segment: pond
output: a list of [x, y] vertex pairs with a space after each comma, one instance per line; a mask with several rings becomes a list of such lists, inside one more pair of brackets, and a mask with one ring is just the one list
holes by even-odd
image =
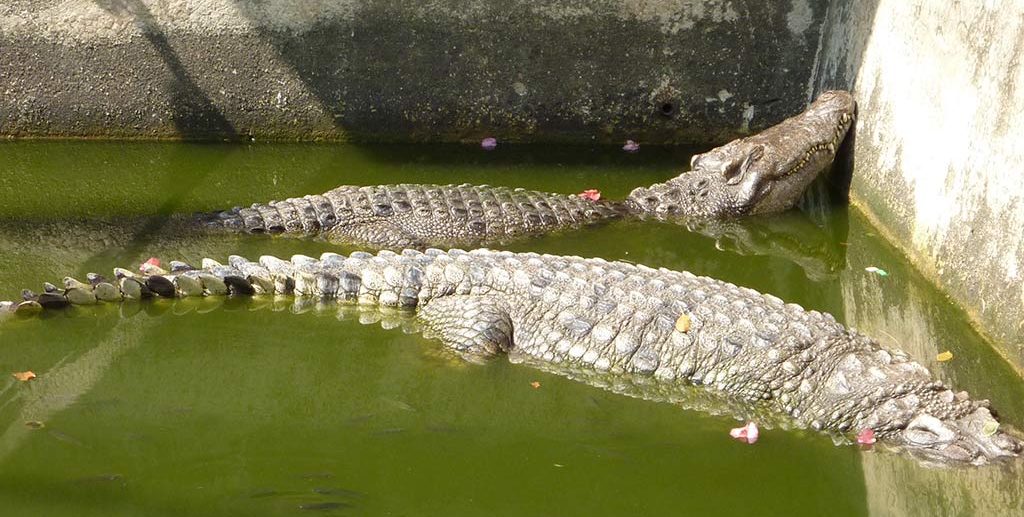
[[[930, 469], [901, 454], [834, 444], [828, 435], [767, 428], [755, 445], [740, 444], [727, 434], [738, 422], [716, 407], [628, 397], [499, 358], [480, 365], [446, 354], [439, 343], [403, 330], [409, 317], [320, 304], [203, 302], [186, 304], [163, 301], [130, 307], [100, 306], [0, 322], [0, 508], [21, 515], [656, 515], [853, 515], [1018, 514], [1024, 510], [1021, 462], [976, 469]], [[320, 241], [260, 236], [184, 235], [166, 231], [167, 216], [325, 191], [337, 185], [410, 182], [495, 184], [571, 193], [597, 187], [609, 198], [674, 175], [689, 159], [690, 150], [645, 148], [633, 156], [610, 148], [503, 146], [488, 154], [473, 146], [15, 142], [0, 144], [0, 299], [16, 299], [22, 288], [139, 263], [151, 257], [197, 261], [203, 257], [346, 253], [353, 249]], [[725, 279], [831, 314], [891, 347], [900, 347], [946, 382], [992, 401], [1004, 421], [1019, 428], [1024, 422], [1024, 381], [971, 327], [964, 313], [922, 278], [856, 210], [832, 205], [821, 185], [804, 210], [698, 233], [664, 222], [624, 222], [515, 243], [508, 249], [620, 259]], [[7, 373], [28, 370], [39, 376], [20, 383]], [[935, 355], [948, 349], [955, 359], [939, 363]], [[886, 270], [887, 277], [864, 270], [872, 266]]]

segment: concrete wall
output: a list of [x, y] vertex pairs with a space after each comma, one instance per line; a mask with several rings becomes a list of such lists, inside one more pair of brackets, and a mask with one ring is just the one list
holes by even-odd
[[852, 89], [857, 97], [860, 115], [856, 128], [851, 197], [927, 276], [932, 277], [972, 318], [1019, 369], [1024, 369], [1024, 190], [1024, 42], [1024, 2], [1003, 0], [938, 2], [929, 0], [833, 0], [829, 5], [816, 64], [816, 90], [837, 87]]
[[5, 0], [0, 8], [0, 134], [24, 136], [413, 140], [473, 140], [488, 135], [519, 141], [621, 141], [628, 137], [646, 142], [716, 143], [763, 128], [803, 108], [827, 0], [764, 2], [756, 0], [423, 0]]

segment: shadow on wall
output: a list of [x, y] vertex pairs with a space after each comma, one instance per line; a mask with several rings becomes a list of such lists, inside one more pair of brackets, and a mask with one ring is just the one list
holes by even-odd
[[[821, 39], [808, 93], [809, 101], [824, 91], [835, 89], [855, 91], [858, 74], [877, 11], [880, 0], [829, 0], [821, 32]], [[834, 199], [847, 203], [855, 164], [854, 151], [856, 144], [856, 123], [838, 152], [830, 174], [829, 189]]]
[[98, 6], [115, 16], [131, 16], [144, 37], [148, 40], [164, 62], [173, 78], [172, 83], [167, 85], [170, 95], [171, 115], [179, 135], [188, 140], [204, 140], [239, 139], [235, 129], [212, 102], [209, 97], [193, 80], [145, 4], [140, 0], [93, 0]]
[[[605, 16], [609, 1], [595, 8], [596, 15], [536, 17], [529, 2], [516, 2], [518, 9], [501, 9], [478, 2], [494, 12], [487, 17], [447, 13], [443, 2], [412, 8], [390, 1], [360, 2], [348, 21], [339, 18], [320, 21], [297, 33], [268, 26], [263, 3], [234, 0], [235, 9], [277, 54], [344, 132], [354, 139], [474, 141], [486, 136], [535, 135], [545, 140], [621, 142], [627, 138], [643, 141], [669, 141], [720, 144], [748, 131], [756, 131], [795, 113], [801, 100], [778, 98], [780, 91], [801, 91], [807, 80], [814, 52], [794, 52], [794, 48], [813, 50], [817, 30], [806, 30], [807, 36], [766, 37], [762, 28], [734, 30], [730, 27], [702, 32], [702, 45], [683, 45], [678, 41], [693, 33], [669, 31], [656, 21]], [[786, 26], [786, 10], [769, 8], [770, 26]], [[741, 122], [737, 118], [742, 102], [756, 117]], [[551, 40], [550, 34], [576, 33], [577, 37]], [[736, 48], [739, 52], [704, 52], [706, 48]], [[442, 20], [431, 12], [446, 12]], [[681, 7], [678, 16], [688, 16]]]

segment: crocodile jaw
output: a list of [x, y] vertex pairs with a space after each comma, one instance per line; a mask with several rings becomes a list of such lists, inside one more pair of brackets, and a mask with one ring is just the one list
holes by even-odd
[[833, 160], [855, 117], [855, 103], [851, 94], [844, 91], [829, 91], [824, 93], [803, 113], [748, 139], [741, 140], [736, 151], [745, 158], [738, 171], [722, 171], [729, 183], [739, 186], [738, 200], [749, 209], [745, 212], [753, 214], [777, 212], [792, 207], [809, 185]]
[[691, 158], [691, 170], [665, 182], [635, 189], [629, 196], [629, 206], [639, 214], [665, 218], [678, 217], [702, 219], [717, 219], [783, 211], [793, 206], [816, 176], [832, 161], [855, 116], [855, 104], [851, 93], [843, 91], [829, 91], [824, 93], [802, 113], [752, 136], [736, 140]]
[[894, 444], [927, 461], [941, 464], [962, 463], [982, 465], [998, 460], [1018, 456], [1024, 449], [1024, 442], [1002, 431], [996, 430], [986, 431], [986, 427], [996, 423], [988, 408], [979, 407], [971, 413], [957, 419], [941, 420], [928, 413], [919, 413], [902, 429], [895, 433], [890, 439]]

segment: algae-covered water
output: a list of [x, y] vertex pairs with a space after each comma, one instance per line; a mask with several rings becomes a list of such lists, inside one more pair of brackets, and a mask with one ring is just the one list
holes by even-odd
[[[756, 445], [741, 444], [727, 435], [738, 422], [710, 403], [684, 405], [634, 398], [501, 359], [473, 365], [450, 356], [435, 342], [402, 331], [409, 317], [326, 305], [210, 300], [176, 304], [166, 300], [128, 308], [105, 306], [0, 322], [0, 507], [5, 515], [537, 515], [1010, 515], [1024, 512], [1021, 462], [979, 469], [934, 469], [896, 453], [835, 444], [825, 434], [767, 428]], [[139, 143], [20, 142], [0, 145], [0, 299], [17, 298], [21, 288], [141, 262], [150, 256], [193, 261], [209, 256], [347, 252], [345, 247], [285, 237], [173, 235], [164, 228], [168, 214], [206, 210], [323, 191], [340, 184], [475, 182], [568, 192], [594, 188], [617, 198], [634, 186], [666, 179], [688, 162], [687, 149], [644, 149], [636, 156], [604, 148], [501, 147], [490, 154], [470, 146], [210, 145]], [[516, 243], [510, 249], [622, 259], [717, 277], [822, 310], [894, 347], [901, 347], [947, 382], [991, 400], [1007, 424], [1024, 424], [1024, 382], [969, 325], [963, 313], [921, 279], [856, 211], [828, 205], [820, 190], [807, 213], [799, 212], [696, 233], [667, 223], [623, 223]], [[7, 373], [32, 370], [39, 378], [21, 383]], [[939, 364], [935, 355], [948, 349], [955, 359]], [[883, 268], [889, 276], [865, 271], [868, 266]]]

